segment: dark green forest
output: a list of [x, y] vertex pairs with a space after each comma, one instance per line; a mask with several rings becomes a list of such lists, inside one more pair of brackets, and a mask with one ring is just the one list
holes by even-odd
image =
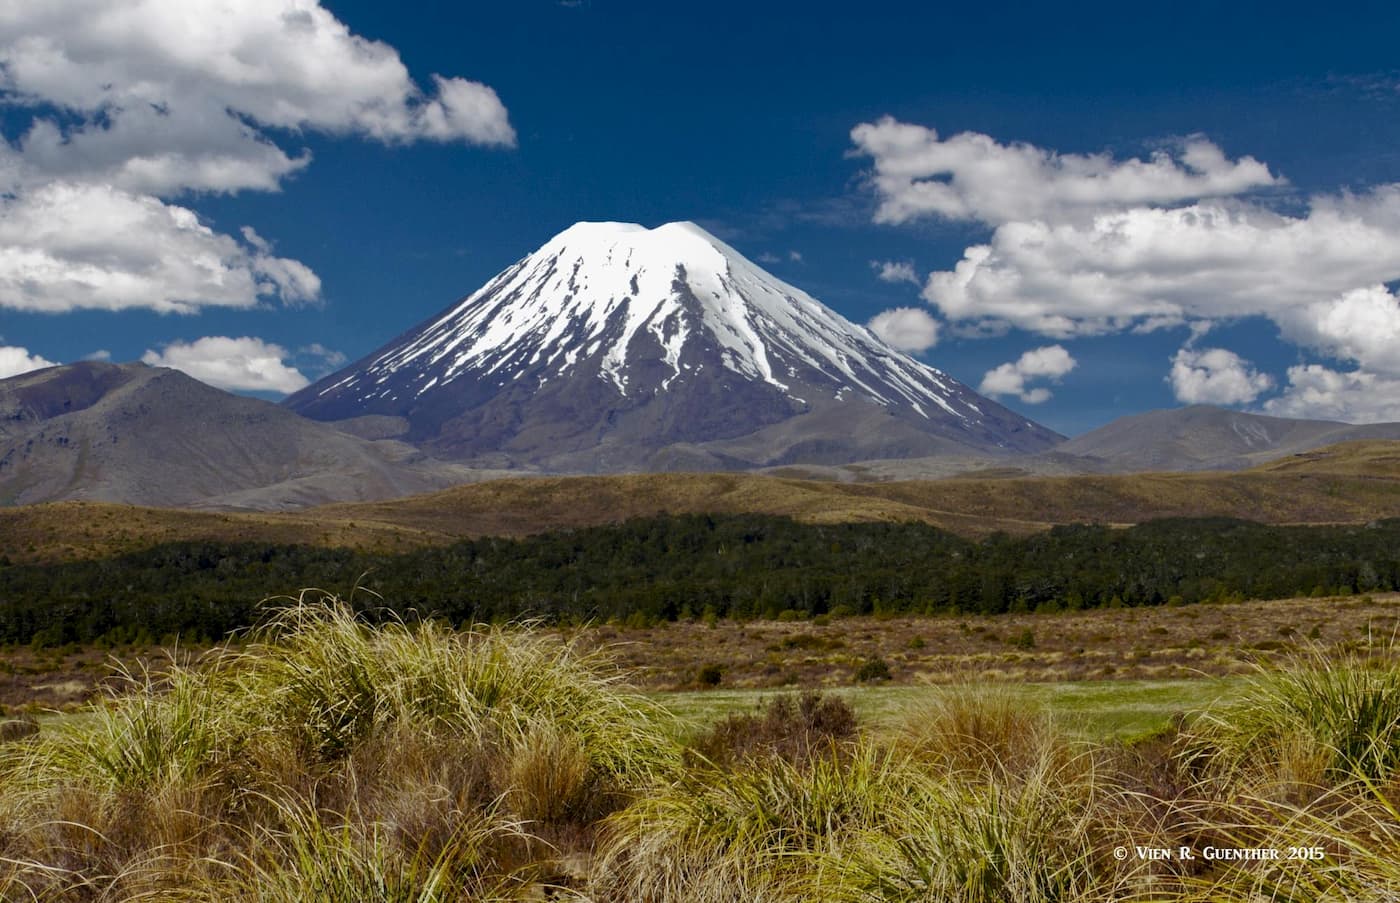
[[1053, 611], [1400, 589], [1400, 518], [1359, 526], [1278, 527], [1225, 519], [1167, 519], [1124, 529], [1070, 525], [1020, 539], [997, 535], [977, 543], [920, 523], [807, 525], [777, 517], [692, 515], [638, 519], [618, 525], [555, 532], [522, 539], [482, 539], [394, 554], [284, 545], [181, 542], [109, 559], [41, 566], [0, 563], [0, 643], [147, 642], [178, 635], [198, 642], [256, 622], [263, 598], [314, 587], [350, 597], [368, 612], [386, 607], [461, 624], [527, 618], [569, 623], [615, 619], [636, 624], [690, 617], [746, 618], [824, 614]]

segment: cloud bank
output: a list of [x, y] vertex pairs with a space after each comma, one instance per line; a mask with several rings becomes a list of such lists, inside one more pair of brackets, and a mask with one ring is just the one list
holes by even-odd
[[956, 220], [973, 220], [993, 225], [1015, 221], [1069, 218], [1094, 214], [1106, 208], [1165, 203], [1215, 196], [1227, 196], [1280, 182], [1265, 165], [1249, 157], [1230, 162], [1216, 145], [1200, 137], [1184, 140], [1178, 148], [1159, 151], [1146, 160], [1116, 161], [1107, 155], [1062, 155], [1027, 144], [1000, 144], [987, 135], [969, 132], [943, 139], [932, 129], [887, 118], [856, 126], [850, 133], [858, 153], [874, 158], [872, 181], [879, 200], [875, 221], [895, 224], [930, 215]]
[[0, 306], [50, 312], [87, 308], [114, 310], [137, 308], [189, 313], [207, 306], [250, 307], [265, 302], [303, 303], [320, 295], [320, 280], [302, 262], [273, 255], [265, 241], [220, 233], [173, 199], [199, 192], [273, 191], [311, 162], [309, 151], [287, 152], [277, 141], [309, 131], [396, 144], [425, 140], [511, 148], [517, 141], [505, 107], [490, 86], [456, 77], [433, 76], [430, 91], [415, 84], [394, 47], [355, 35], [316, 0], [131, 0], [49, 0], [43, 3], [0, 3], [0, 90], [6, 103], [33, 117], [21, 135], [0, 145]]
[[[1393, 410], [1391, 398], [1400, 374], [1400, 300], [1385, 287], [1400, 279], [1400, 183], [1313, 196], [1284, 213], [1268, 202], [1285, 181], [1253, 157], [1230, 158], [1207, 138], [1190, 137], [1142, 158], [1118, 159], [1106, 154], [1061, 154], [1026, 144], [1004, 144], [974, 132], [942, 138], [933, 130], [887, 118], [852, 129], [855, 152], [874, 161], [868, 180], [878, 199], [875, 221], [899, 225], [925, 217], [975, 222], [989, 230], [986, 240], [969, 246], [953, 268], [927, 274], [921, 296], [961, 335], [994, 335], [1017, 329], [1060, 340], [1191, 326], [1194, 338], [1215, 323], [1254, 317], [1272, 321], [1285, 341], [1355, 367], [1343, 372], [1317, 362], [1289, 369], [1282, 396], [1265, 403], [1270, 411], [1368, 421]], [[1168, 380], [1181, 400], [1252, 404], [1276, 384], [1225, 349], [1192, 350], [1188, 344], [1172, 360]]]

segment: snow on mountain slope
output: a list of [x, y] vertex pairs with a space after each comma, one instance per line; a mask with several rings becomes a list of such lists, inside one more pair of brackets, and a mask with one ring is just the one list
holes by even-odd
[[[408, 418], [411, 438], [442, 454], [506, 464], [601, 470], [647, 467], [734, 467], [812, 459], [831, 462], [856, 456], [931, 454], [945, 447], [1009, 452], [1041, 450], [1060, 438], [980, 396], [939, 371], [902, 354], [799, 289], [782, 282], [694, 224], [681, 222], [649, 229], [633, 224], [579, 222], [457, 304], [371, 355], [287, 399], [297, 412], [324, 420], [383, 413]], [[850, 435], [856, 425], [874, 434]]]

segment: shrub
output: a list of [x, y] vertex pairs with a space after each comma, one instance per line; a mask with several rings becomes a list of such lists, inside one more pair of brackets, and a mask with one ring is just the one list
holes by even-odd
[[759, 713], [746, 715], [733, 714], [719, 722], [696, 741], [694, 749], [710, 763], [726, 766], [757, 757], [776, 756], [794, 763], [804, 762], [813, 756], [827, 753], [838, 745], [854, 738], [856, 730], [855, 712], [843, 699], [808, 691], [795, 698], [789, 694], [776, 697]]
[[702, 666], [698, 669], [696, 677], [696, 683], [702, 687], [707, 687], [712, 688], [717, 686], [721, 683], [723, 672], [721, 665], [710, 663]]
[[891, 679], [891, 671], [886, 661], [878, 656], [866, 660], [860, 665], [855, 674], [855, 680], [865, 683], [887, 681]]

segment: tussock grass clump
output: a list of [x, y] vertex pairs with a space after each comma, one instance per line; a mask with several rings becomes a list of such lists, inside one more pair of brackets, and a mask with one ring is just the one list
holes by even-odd
[[204, 672], [178, 666], [172, 661], [166, 672], [122, 672], [114, 696], [94, 709], [86, 720], [42, 740], [22, 760], [22, 771], [30, 788], [67, 781], [94, 789], [115, 792], [153, 790], [174, 786], [189, 786], [218, 771], [238, 749], [243, 731], [235, 722], [240, 712], [230, 705], [222, 671], [216, 667]]
[[515, 826], [493, 822], [489, 817], [463, 818], [451, 833], [448, 844], [435, 847], [425, 843], [406, 849], [386, 836], [385, 826], [375, 823], [327, 824], [320, 813], [304, 807], [283, 805], [280, 831], [263, 831], [253, 853], [248, 854], [238, 880], [226, 888], [231, 898], [266, 903], [304, 903], [315, 900], [330, 903], [455, 903], [460, 900], [491, 901], [516, 899], [522, 883], [501, 872], [493, 859], [502, 836], [516, 832]]
[[1203, 715], [1185, 745], [1185, 755], [1203, 762], [1209, 774], [1229, 784], [1269, 794], [1268, 787], [1285, 794], [1295, 789], [1356, 781], [1384, 781], [1400, 767], [1400, 673], [1388, 648], [1377, 653], [1329, 653], [1316, 649], [1293, 655], [1279, 667], [1261, 667], [1236, 705]]
[[1260, 668], [1237, 704], [1204, 714], [1182, 738], [1180, 761], [1200, 779], [1177, 807], [1194, 818], [1196, 835], [1224, 848], [1259, 848], [1283, 851], [1278, 860], [1226, 862], [1189, 882], [1184, 899], [1230, 903], [1261, 900], [1389, 901], [1400, 887], [1400, 675], [1393, 643], [1373, 649], [1329, 652], [1317, 647], [1294, 654], [1277, 666]]
[[[810, 748], [804, 757], [753, 753], [690, 769], [680, 780], [645, 797], [611, 820], [607, 844], [595, 874], [596, 899], [626, 901], [712, 901], [742, 899], [776, 901], [1022, 901], [1026, 903], [1116, 900], [1134, 885], [1141, 867], [1111, 860], [1109, 837], [1121, 837], [1131, 798], [1097, 768], [1094, 753], [1074, 747], [1044, 716], [994, 689], [967, 689], [938, 697], [883, 739], [867, 736]], [[755, 731], [767, 720], [753, 719]]]
[[838, 855], [850, 835], [879, 826], [901, 809], [900, 803], [917, 776], [902, 759], [862, 743], [850, 755], [820, 754], [799, 765], [776, 755], [758, 759], [731, 773], [702, 767], [689, 770], [673, 783], [656, 790], [611, 819], [604, 848], [594, 870], [594, 896], [618, 903], [717, 903], [737, 900], [794, 901], [811, 899], [811, 874], [825, 854]]
[[1337, 901], [1341, 903], [1387, 903], [1396, 899], [1400, 881], [1400, 801], [1395, 786], [1381, 787], [1362, 781], [1327, 789], [1300, 803], [1246, 795], [1224, 802], [1194, 803], [1208, 809], [1198, 824], [1216, 849], [1278, 851], [1277, 856], [1217, 861], [1182, 879], [1168, 899], [1185, 903], [1258, 903], [1264, 901]]
[[271, 729], [298, 740], [305, 755], [330, 761], [391, 725], [411, 725], [416, 732], [474, 737], [514, 747], [528, 742], [543, 724], [566, 726], [583, 747], [593, 768], [624, 781], [639, 781], [675, 766], [661, 710], [638, 695], [620, 692], [616, 677], [605, 674], [603, 659], [525, 627], [456, 631], [431, 621], [411, 625], [395, 619], [371, 628], [344, 604], [297, 604], [278, 610], [256, 633], [239, 669], [241, 693], [267, 707]]
[[1006, 688], [995, 684], [966, 684], [935, 688], [906, 711], [893, 731], [893, 743], [912, 757], [940, 771], [1015, 774], [1043, 766], [1048, 756], [1063, 762], [1075, 759], [1066, 739], [1045, 711], [1036, 707]]
[[1141, 876], [1137, 864], [1118, 864], [1106, 855], [1138, 806], [1132, 797], [1098, 765], [1101, 751], [1071, 742], [1046, 713], [994, 685], [967, 685], [941, 689], [907, 711], [890, 738], [918, 774], [884, 824], [851, 841], [846, 851], [825, 865], [817, 880], [842, 890], [828, 899], [850, 901], [954, 901], [972, 903], [1011, 900], [1036, 903], [1120, 900]]
[[812, 885], [841, 888], [826, 899], [848, 901], [912, 901], [975, 903], [1061, 903], [1120, 900], [1133, 886], [1138, 863], [1120, 865], [1107, 857], [1108, 838], [1121, 835], [1114, 817], [1125, 801], [1090, 770], [1065, 765], [1046, 755], [1016, 777], [1001, 774], [926, 776], [900, 802], [899, 810], [883, 830], [869, 831], [849, 844], [843, 855], [833, 857]]
[[663, 713], [645, 699], [623, 691], [602, 660], [526, 627], [454, 631], [432, 622], [370, 624], [337, 599], [305, 595], [270, 614], [242, 651], [218, 650], [205, 662], [137, 673], [103, 705], [51, 732], [0, 747], [0, 899], [193, 899], [421, 901], [506, 898], [533, 884], [549, 831], [582, 830], [678, 766], [679, 756]]

